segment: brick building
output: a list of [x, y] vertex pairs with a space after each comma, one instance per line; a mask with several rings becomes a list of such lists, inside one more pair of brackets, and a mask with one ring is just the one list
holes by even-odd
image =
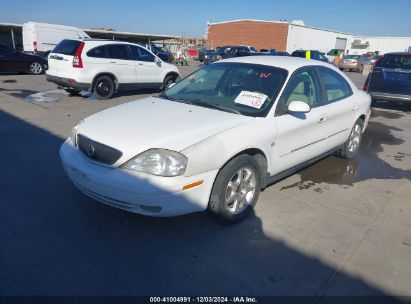
[[345, 51], [349, 51], [350, 54], [360, 54], [377, 51], [381, 54], [398, 51], [407, 51], [411, 52], [411, 37], [373, 37], [346, 33], [327, 29], [317, 28], [305, 25], [303, 21], [299, 20], [291, 22], [255, 20], [244, 19], [217, 23], [212, 23], [208, 25], [207, 42], [208, 47], [214, 49], [219, 46], [232, 45], [244, 45], [253, 46], [258, 50], [263, 49], [274, 48], [280, 51], [286, 51], [290, 53], [298, 49], [304, 49], [319, 50], [326, 53], [332, 49], [339, 49]]
[[274, 48], [278, 50], [285, 51], [287, 46], [288, 27], [288, 23], [284, 22], [263, 21], [251, 20], [237, 20], [235, 21], [223, 22], [210, 24], [208, 30], [208, 37], [207, 44], [209, 48], [215, 48], [219, 46], [230, 45], [248, 45], [256, 47], [256, 49], [269, 48]]

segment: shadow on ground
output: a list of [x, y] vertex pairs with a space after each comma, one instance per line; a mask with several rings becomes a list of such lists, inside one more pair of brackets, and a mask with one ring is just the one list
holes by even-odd
[[0, 111], [0, 133], [2, 168], [0, 178], [0, 199], [2, 210], [0, 214], [0, 295], [153, 295], [238, 295], [259, 296], [282, 295], [307, 296], [300, 299], [302, 303], [321, 302], [333, 302], [334, 298], [317, 298], [325, 286], [332, 286], [336, 295], [386, 296], [383, 303], [398, 301], [381, 290], [360, 279], [345, 273], [340, 273], [336, 276], [342, 279], [344, 286], [340, 288], [334, 286], [332, 280], [337, 270], [314, 256], [309, 256], [289, 247], [284, 241], [270, 238], [263, 232], [261, 219], [254, 215], [236, 226], [221, 226], [204, 213], [166, 219], [149, 218], [121, 211], [96, 202], [80, 193], [67, 178], [60, 163], [58, 151], [63, 139], [6, 113]]

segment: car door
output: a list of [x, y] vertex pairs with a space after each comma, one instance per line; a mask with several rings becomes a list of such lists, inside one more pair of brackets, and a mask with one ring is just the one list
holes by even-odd
[[107, 59], [108, 57], [107, 67], [108, 71], [113, 73], [117, 77], [120, 87], [125, 88], [132, 87], [137, 81], [135, 70], [135, 65], [132, 59], [126, 44], [110, 44], [106, 45]]
[[[277, 138], [274, 145], [273, 166], [275, 174], [298, 165], [326, 152], [327, 150], [324, 144], [327, 137], [327, 126], [324, 124], [327, 118], [326, 106], [323, 103], [320, 85], [315, 69], [312, 67], [304, 67], [294, 72], [277, 104], [275, 114], [275, 118], [277, 129]], [[288, 112], [288, 105], [293, 101], [302, 101], [310, 105], [311, 109], [309, 113], [292, 113]]]
[[129, 45], [129, 46], [135, 69], [136, 77], [138, 83], [145, 86], [157, 86], [163, 82], [162, 76], [162, 62], [157, 59], [156, 61], [156, 56], [151, 53], [145, 49], [139, 46]]
[[354, 98], [353, 92], [348, 82], [338, 72], [326, 67], [318, 66], [317, 69], [323, 94], [323, 99], [325, 102], [324, 108], [327, 115], [326, 119], [323, 124], [326, 128], [326, 133], [327, 139], [324, 143], [329, 151], [330, 150], [344, 143], [347, 139], [357, 115], [356, 112], [358, 111], [359, 105], [358, 101]]

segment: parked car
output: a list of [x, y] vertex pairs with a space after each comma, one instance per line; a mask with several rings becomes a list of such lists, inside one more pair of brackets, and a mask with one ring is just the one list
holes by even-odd
[[329, 62], [327, 58], [320, 52], [316, 50], [296, 50], [290, 55], [293, 57], [298, 57], [302, 58], [311, 59], [317, 60], [325, 62]]
[[276, 55], [279, 56], [291, 56], [288, 52], [282, 51], [277, 51]]
[[42, 56], [46, 57], [54, 47], [64, 39], [73, 39], [90, 38], [84, 31], [76, 27], [52, 24], [33, 22], [27, 22], [23, 24], [22, 30], [23, 46], [25, 52]]
[[362, 73], [364, 69], [364, 65], [369, 63], [368, 58], [367, 56], [363, 55], [346, 55], [339, 61], [338, 66], [340, 70], [344, 71], [345, 70], [349, 70], [347, 71], [353, 70], [357, 72]]
[[76, 126], [60, 149], [61, 158], [66, 172], [75, 185], [87, 195], [106, 204], [129, 211], [151, 216], [174, 216], [208, 209], [224, 222], [233, 223], [241, 220], [248, 215], [258, 200], [261, 189], [334, 152], [344, 158], [353, 158], [357, 152], [370, 115], [370, 96], [357, 88], [343, 73], [333, 66], [319, 61], [311, 62], [298, 58], [274, 56], [250, 56], [224, 60], [202, 68], [168, 89], [158, 97], [150, 97], [111, 108], [87, 118]]
[[125, 90], [143, 88], [163, 89], [167, 87], [172, 83], [176, 82], [180, 75], [176, 66], [164, 62], [150, 51], [139, 45], [125, 42], [106, 40], [78, 39], [76, 40], [64, 40], [60, 42], [48, 57], [49, 63], [49, 68], [46, 76], [48, 81], [52, 82], [62, 87], [71, 94], [76, 94], [83, 90], [92, 90], [97, 99], [107, 99], [111, 98], [116, 90]]
[[399, 102], [404, 101], [411, 102], [411, 53], [387, 53], [380, 58], [375, 64], [367, 78], [363, 89], [368, 92], [374, 101], [383, 100]]
[[210, 52], [204, 60], [204, 64], [207, 65], [220, 60], [227, 55], [225, 54], [228, 53], [232, 47], [236, 47], [234, 46], [223, 46], [221, 47], [217, 47], [215, 51], [214, 52]]
[[158, 46], [153, 43], [147, 43], [143, 44], [139, 44], [153, 53], [163, 61], [169, 63], [173, 62], [174, 60], [175, 59], [173, 54], [169, 51], [162, 48]]
[[201, 49], [198, 54], [198, 58], [200, 62], [204, 62], [205, 59], [208, 54], [213, 53], [215, 53], [215, 50], [211, 49]]
[[224, 59], [238, 57], [249, 56], [256, 52], [253, 52], [249, 50], [251, 49], [245, 46], [233, 46], [231, 47], [225, 51], [225, 53], [220, 56]]
[[277, 50], [275, 49], [262, 49], [258, 52], [262, 53], [275, 54], [277, 54]]
[[6, 73], [15, 72], [25, 72], [37, 75], [44, 73], [48, 66], [45, 58], [38, 56], [24, 53], [20, 51], [13, 50], [13, 49], [5, 45], [0, 44], [0, 72], [8, 72]]

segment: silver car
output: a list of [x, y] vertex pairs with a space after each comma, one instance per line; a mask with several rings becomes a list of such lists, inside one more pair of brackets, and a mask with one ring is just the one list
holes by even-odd
[[347, 70], [349, 71], [354, 70], [360, 73], [362, 73], [364, 69], [364, 65], [368, 63], [368, 57], [364, 55], [346, 55], [339, 61], [338, 66], [340, 70], [345, 71], [343, 70]]

